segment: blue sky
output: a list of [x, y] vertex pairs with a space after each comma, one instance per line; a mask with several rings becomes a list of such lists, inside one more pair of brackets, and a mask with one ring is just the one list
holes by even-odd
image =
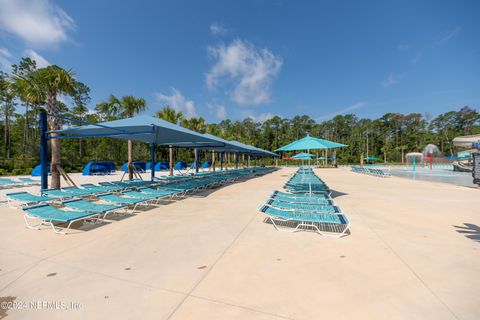
[[202, 116], [212, 123], [224, 118], [242, 119], [248, 116], [260, 121], [275, 115], [290, 117], [299, 114], [307, 114], [318, 121], [327, 120], [337, 114], [354, 113], [362, 117], [377, 117], [387, 112], [413, 112], [437, 114], [467, 105], [479, 109], [480, 101], [480, 1], [242, 1], [120, 1], [0, 0], [0, 68], [8, 71], [8, 65], [26, 55], [34, 57], [40, 65], [55, 64], [74, 71], [77, 77], [91, 88], [92, 108], [112, 93], [118, 96], [130, 94], [146, 98], [151, 115], [167, 103], [189, 116]]

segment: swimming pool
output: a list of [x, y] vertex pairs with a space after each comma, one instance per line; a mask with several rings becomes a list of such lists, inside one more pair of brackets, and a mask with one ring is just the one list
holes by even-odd
[[461, 186], [472, 187], [476, 187], [477, 185], [473, 183], [472, 173], [466, 172], [457, 172], [453, 171], [453, 166], [449, 165], [443, 165], [432, 168], [434, 169], [422, 167], [417, 167], [415, 172], [411, 166], [375, 166], [375, 167], [391, 173], [391, 175], [416, 180], [423, 180], [427, 181], [448, 183]]

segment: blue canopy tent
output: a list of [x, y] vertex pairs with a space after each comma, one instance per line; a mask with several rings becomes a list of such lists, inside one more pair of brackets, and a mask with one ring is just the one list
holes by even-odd
[[155, 171], [168, 171], [169, 169], [169, 162], [157, 162], [154, 168]]
[[[136, 161], [132, 162], [134, 169], [138, 172], [145, 172], [146, 170], [146, 163], [141, 161]], [[126, 162], [122, 165], [121, 170], [123, 172], [128, 172], [128, 162]]]
[[[169, 170], [169, 162], [165, 162], [159, 161], [154, 163], [154, 170], [157, 171], [164, 171]], [[146, 170], [152, 170], [152, 163], [151, 161], [146, 163]]]
[[[147, 162], [146, 165], [146, 170], [151, 170], [152, 164], [151, 160], [150, 162]], [[154, 167], [155, 167], [158, 162], [154, 162], [153, 168]]]
[[[41, 176], [41, 164], [40, 164], [36, 166], [32, 169], [31, 176]], [[50, 173], [50, 163], [48, 163], [47, 166], [47, 174]]]
[[178, 171], [181, 170], [187, 169], [188, 165], [187, 163], [183, 161], [181, 161], [177, 162], [174, 166], [174, 169]]
[[81, 174], [85, 176], [88, 175], [109, 174], [117, 169], [113, 162], [99, 161], [92, 161], [94, 162], [89, 162], [84, 168]]

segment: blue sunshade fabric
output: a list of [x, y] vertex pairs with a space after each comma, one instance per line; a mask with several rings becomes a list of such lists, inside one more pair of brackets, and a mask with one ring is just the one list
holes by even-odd
[[71, 127], [60, 130], [52, 131], [60, 135], [75, 138], [100, 137], [105, 136], [119, 139], [137, 141], [148, 143], [154, 143], [158, 145], [189, 148], [197, 148], [233, 152], [248, 153], [253, 155], [274, 156], [278, 156], [276, 154], [268, 151], [234, 141], [228, 141], [209, 134], [202, 134], [163, 120], [148, 116], [136, 116], [136, 117], [99, 123], [95, 124], [75, 127]]
[[148, 116], [136, 116], [136, 117], [99, 123], [100, 124], [66, 128], [62, 130], [52, 131], [62, 135], [71, 135], [78, 138], [87, 137], [95, 137], [106, 136], [119, 139], [137, 141], [148, 143], [154, 143], [158, 145], [165, 145], [180, 146], [185, 143], [195, 143], [202, 145], [223, 146], [223, 144], [208, 138], [201, 134], [196, 132], [169, 122], [156, 118]]

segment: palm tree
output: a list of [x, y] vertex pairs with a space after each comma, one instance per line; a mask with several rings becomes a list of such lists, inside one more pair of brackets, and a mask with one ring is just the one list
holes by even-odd
[[194, 131], [201, 133], [205, 133], [207, 127], [205, 119], [203, 117], [195, 118], [194, 117], [189, 119], [182, 119], [182, 126]]
[[184, 119], [184, 117], [183, 113], [174, 109], [167, 105], [168, 106], [163, 107], [162, 110], [156, 113], [155, 116], [166, 121], [176, 124]]
[[[96, 109], [103, 111], [110, 116], [119, 116], [123, 118], [130, 118], [146, 109], [146, 103], [145, 99], [141, 98], [137, 98], [131, 95], [126, 95], [119, 99], [113, 95], [111, 95], [107, 102], [104, 102], [97, 105]], [[128, 140], [128, 164], [129, 180], [133, 179], [133, 167], [132, 150], [133, 148], [131, 140]]]
[[[177, 111], [167, 105], [167, 106], [163, 107], [162, 110], [156, 113], [155, 116], [159, 118], [172, 123], [177, 124], [184, 119], [183, 113], [179, 111]], [[169, 146], [169, 172], [172, 177], [173, 174], [173, 150], [172, 146]]]
[[[64, 104], [58, 102], [57, 97], [60, 94], [71, 96], [76, 100], [88, 99], [88, 92], [79, 93], [77, 88], [81, 83], [76, 81], [72, 72], [63, 69], [55, 65], [51, 65], [44, 68], [38, 69], [32, 72], [28, 76], [14, 75], [15, 82], [21, 84], [25, 91], [27, 100], [31, 101], [35, 101], [40, 105], [45, 105], [47, 113], [49, 114], [48, 123], [50, 130], [57, 130], [61, 129], [62, 120], [58, 115], [62, 113]], [[60, 140], [53, 138], [58, 135], [52, 132], [51, 137], [51, 184], [52, 188], [58, 189], [61, 186], [59, 168], [61, 164], [60, 153]]]

